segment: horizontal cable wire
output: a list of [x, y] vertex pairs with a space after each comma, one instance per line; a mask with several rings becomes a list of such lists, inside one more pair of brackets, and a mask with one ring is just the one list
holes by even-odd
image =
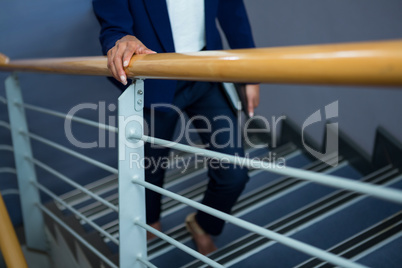
[[[147, 182], [134, 178], [133, 177], [132, 182], [143, 186], [148, 189], [169, 197], [212, 215], [221, 219], [268, 238], [307, 254], [313, 256], [342, 267], [353, 268], [360, 268], [367, 267], [351, 261], [310, 245], [274, 232], [259, 226], [212, 208], [176, 194]], [[135, 223], [139, 225], [142, 223]]]
[[14, 152], [14, 150], [12, 146], [8, 145], [0, 145], [0, 150], [4, 150]]
[[[150, 226], [139, 221], [136, 221], [133, 223], [139, 226], [154, 234], [160, 238], [173, 245], [180, 249], [196, 258], [213, 267], [216, 267], [223, 268], [224, 266], [203, 255], [196, 251], [188, 247], [172, 238]], [[137, 183], [137, 181], [134, 182]]]
[[83, 220], [95, 229], [108, 238], [117, 245], [119, 245], [119, 241], [104, 230], [98, 225], [93, 222], [93, 221], [89, 219], [64, 201], [52, 192], [47, 188], [37, 182], [32, 182], [35, 187], [36, 187], [49, 196], [53, 198], [53, 200], [54, 200], [58, 202], [67, 208], [81, 219]]
[[20, 193], [18, 189], [8, 189], [1, 191], [1, 194], [3, 197], [7, 195], [19, 195]]
[[17, 173], [16, 169], [7, 167], [2, 167], [4, 168], [0, 168], [0, 173], [6, 173], [17, 174]]
[[224, 159], [226, 163], [231, 163], [253, 169], [259, 169], [268, 171], [317, 183], [329, 186], [353, 191], [376, 197], [382, 199], [402, 204], [402, 191], [389, 188], [385, 188], [340, 177], [332, 175], [318, 173], [285, 166], [283, 167], [277, 167], [271, 163], [255, 159], [252, 159], [216, 152], [209, 150], [197, 148], [191, 146], [144, 135], [140, 136], [134, 135], [128, 138], [135, 139], [171, 148], [201, 155], [205, 157], [210, 157], [221, 160]]
[[61, 226], [68, 232], [73, 236], [82, 244], [86, 247], [112, 268], [119, 268], [115, 264], [111, 262], [111, 261], [95, 248], [91, 245], [84, 239], [72, 229], [49, 210], [41, 204], [37, 204], [38, 207], [46, 214], [50, 217]]
[[82, 154], [74, 151], [47, 139], [31, 133], [23, 133], [29, 136], [31, 138], [47, 145], [64, 152], [82, 160], [86, 162], [96, 166], [109, 172], [114, 174], [118, 174], [118, 170], [112, 167], [93, 159]]
[[73, 116], [63, 113], [48, 109], [28, 104], [21, 104], [24, 108], [42, 113], [62, 118], [67, 119], [97, 128], [106, 130], [117, 133], [118, 132], [118, 128], [116, 127], [104, 124], [94, 121], [83, 118], [77, 116]]
[[113, 205], [113, 204], [90, 191], [81, 185], [75, 182], [66, 176], [57, 171], [40, 161], [36, 159], [32, 158], [28, 158], [28, 160], [57, 177], [70, 185], [86, 194], [95, 199], [104, 205], [108, 207], [116, 212], [118, 212], [118, 210], [117, 206]]
[[[17, 103], [17, 105], [22, 106], [27, 109], [54, 116], [66, 119], [70, 119], [70, 120], [84, 124], [95, 127], [100, 129], [104, 129], [109, 131], [117, 133], [118, 132], [118, 128], [90, 120], [76, 116], [70, 116], [67, 114], [55, 111], [50, 109], [39, 107], [37, 106], [24, 103], [23, 104], [19, 103]], [[5, 104], [7, 104], [7, 100], [3, 97], [0, 96], [0, 101], [4, 103]]]
[[0, 121], [0, 126], [3, 127], [7, 128], [7, 129], [11, 130], [11, 127], [9, 123], [5, 121]]
[[152, 268], [156, 268], [158, 267], [152, 264], [152, 263], [147, 260], [144, 259], [140, 257], [137, 257], [137, 260], [143, 264], [147, 267]]

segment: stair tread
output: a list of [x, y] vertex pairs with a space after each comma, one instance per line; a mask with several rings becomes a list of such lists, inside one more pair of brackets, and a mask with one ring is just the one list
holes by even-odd
[[[230, 245], [223, 249], [220, 250], [221, 252], [214, 253], [212, 256], [216, 255], [217, 256], [223, 255], [226, 254], [221, 251], [225, 251], [229, 252], [230, 250], [229, 246], [230, 247], [234, 248], [237, 246], [235, 245]], [[251, 240], [251, 239], [247, 237], [247, 234], [243, 240], [238, 240], [237, 244], [239, 245], [248, 243], [247, 240]], [[261, 238], [257, 235], [248, 235], [254, 237], [255, 241], [262, 240], [266, 240], [268, 239], [262, 238]], [[275, 230], [278, 228], [274, 226], [278, 225], [276, 224], [271, 224], [267, 226], [270, 230]], [[397, 171], [394, 171], [391, 177], [387, 176], [390, 178], [393, 178]], [[258, 245], [254, 245], [253, 247], [258, 247]], [[234, 255], [237, 253], [235, 252], [231, 253]], [[195, 266], [188, 266], [191, 267], [199, 267], [194, 265]], [[346, 193], [348, 192], [344, 191], [342, 192], [346, 192]], [[324, 203], [325, 204], [327, 201], [324, 202]], [[282, 230], [286, 230], [286, 227], [285, 229]], [[331, 196], [332, 195], [328, 196], [331, 197]], [[368, 178], [370, 177], [369, 175]], [[355, 195], [357, 195], [356, 193]], [[296, 225], [295, 227], [297, 227]], [[246, 240], [244, 240], [245, 238]], [[335, 193], [336, 195], [336, 192]], [[325, 198], [324, 199], [325, 201]]]
[[[363, 253], [369, 249], [374, 247], [385, 240], [391, 239], [393, 241], [392, 237], [399, 237], [399, 235], [402, 235], [402, 212], [400, 211], [385, 220], [383, 220], [372, 226], [329, 249], [327, 251], [350, 259], [362, 254], [367, 255]], [[312, 258], [296, 267], [299, 268], [315, 267], [319, 265], [324, 266], [326, 265], [326, 263], [316, 258]], [[386, 240], [384, 244], [388, 244]]]
[[[336, 213], [329, 216], [323, 220], [315, 223], [301, 230], [300, 230], [289, 236], [297, 240], [302, 241], [325, 250], [326, 249], [345, 240], [389, 216], [395, 213], [400, 209], [398, 205], [387, 205], [387, 209], [384, 208], [384, 201], [367, 198], [366, 197], [349, 207], [343, 209]], [[293, 267], [302, 262], [310, 258], [310, 256], [280, 244], [276, 243], [270, 243], [267, 247], [252, 256], [253, 261], [258, 263], [266, 258], [266, 256], [270, 256], [270, 260], [273, 264], [272, 267]], [[246, 261], [235, 263], [232, 267], [244, 267]], [[287, 257], [292, 255], [292, 259]]]

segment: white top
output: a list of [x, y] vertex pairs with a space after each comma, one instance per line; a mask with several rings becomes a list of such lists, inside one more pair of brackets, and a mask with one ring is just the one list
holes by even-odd
[[166, 0], [172, 31], [175, 49], [175, 51], [179, 53], [200, 51], [206, 46], [205, 29], [205, 21], [204, 0]]

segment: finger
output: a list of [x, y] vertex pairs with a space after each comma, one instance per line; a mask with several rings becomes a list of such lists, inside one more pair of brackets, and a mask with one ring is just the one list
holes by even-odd
[[114, 65], [114, 58], [115, 50], [114, 48], [109, 50], [107, 55], [108, 57], [108, 68], [110, 71], [113, 77], [117, 80], [119, 80], [119, 78], [117, 74], [116, 69]]
[[254, 98], [248, 98], [248, 112], [250, 117], [253, 117], [254, 115], [254, 107], [255, 109], [254, 102], [255, 102]]
[[140, 43], [137, 48], [135, 54], [152, 54], [156, 53], [156, 52], [149, 49], [144, 45], [141, 43]]
[[259, 98], [255, 98], [254, 104], [254, 108], [258, 107], [259, 105]]
[[128, 66], [131, 59], [135, 52], [135, 51], [134, 47], [133, 47], [129, 45], [128, 45], [125, 50], [122, 57], [123, 61], [123, 67], [127, 67]]
[[118, 75], [118, 80], [124, 85], [128, 84], [127, 83], [127, 78], [125, 72], [123, 68], [123, 52], [124, 52], [126, 47], [128, 47], [123, 43], [121, 43], [116, 45], [117, 50], [115, 55], [113, 61], [116, 71], [117, 77]]
[[254, 108], [258, 107], [260, 100], [259, 96], [259, 92], [258, 91], [254, 99]]
[[154, 51], [147, 48], [145, 51], [145, 54], [155, 54], [158, 53]]

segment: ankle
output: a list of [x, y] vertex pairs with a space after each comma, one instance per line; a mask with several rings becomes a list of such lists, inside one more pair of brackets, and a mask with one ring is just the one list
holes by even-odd
[[195, 216], [195, 212], [194, 214], [190, 214], [186, 219], [186, 227], [190, 234], [191, 234], [197, 248], [198, 252], [199, 252], [204, 255], [206, 255], [216, 250], [217, 250], [217, 248], [214, 243], [211, 236], [204, 231], [201, 227], [196, 220]]
[[[148, 225], [151, 227], [159, 231], [163, 230], [162, 229], [160, 220], [156, 222]], [[152, 233], [148, 232], [147, 233], [147, 240], [150, 240], [156, 238], [157, 236]]]

